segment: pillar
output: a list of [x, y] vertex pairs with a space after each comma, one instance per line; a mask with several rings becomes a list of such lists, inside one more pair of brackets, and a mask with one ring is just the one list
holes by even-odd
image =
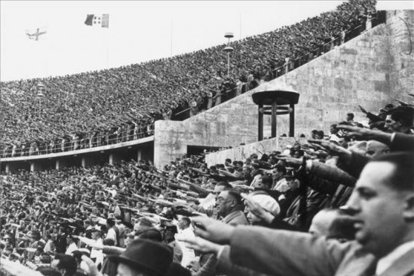
[[276, 137], [277, 118], [277, 102], [275, 101], [274, 100], [272, 104], [271, 119], [271, 136], [272, 138]]
[[142, 158], [142, 149], [138, 149], [137, 152], [137, 161], [140, 161]]
[[41, 170], [41, 167], [39, 163], [34, 162], [30, 162], [30, 172], [32, 172], [36, 171]]
[[113, 165], [120, 162], [121, 159], [118, 154], [114, 153], [110, 153], [108, 159], [108, 163], [111, 165]]
[[290, 104], [289, 122], [289, 137], [294, 137], [294, 133], [295, 119], [295, 106], [294, 104]]
[[264, 113], [263, 106], [264, 105], [260, 104], [258, 106], [258, 141], [262, 141], [263, 139], [263, 119]]

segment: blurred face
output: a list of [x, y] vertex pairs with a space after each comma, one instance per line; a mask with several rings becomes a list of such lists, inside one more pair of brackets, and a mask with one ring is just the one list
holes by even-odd
[[363, 170], [357, 183], [355, 189], [347, 203], [355, 220], [354, 227], [356, 231], [355, 238], [367, 251], [372, 253], [378, 257], [384, 256], [390, 252], [396, 247], [404, 242], [407, 235], [408, 229], [407, 223], [404, 220], [403, 214], [406, 204], [404, 199], [406, 193], [396, 191], [386, 185], [394, 170], [394, 165], [387, 162], [371, 162]]
[[396, 131], [400, 131], [399, 130], [401, 126], [401, 124], [400, 123], [396, 121], [391, 118], [391, 115], [387, 115], [386, 119], [385, 120], [385, 128], [388, 130], [392, 132]]
[[255, 224], [260, 222], [261, 220], [261, 219], [257, 217], [257, 216], [250, 212], [247, 213], [247, 218], [250, 224]]
[[218, 215], [225, 217], [226, 216], [231, 212], [232, 206], [232, 202], [231, 197], [227, 191], [222, 191], [218, 196], [216, 202], [216, 208]]
[[178, 222], [178, 226], [180, 230], [181, 229], [182, 230], [187, 228], [187, 224], [184, 220], [180, 219]]

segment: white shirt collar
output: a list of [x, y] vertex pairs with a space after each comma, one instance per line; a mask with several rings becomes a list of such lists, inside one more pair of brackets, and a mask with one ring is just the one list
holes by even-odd
[[406, 253], [412, 249], [414, 249], [414, 241], [410, 241], [403, 244], [399, 246], [390, 253], [378, 261], [376, 269], [376, 275], [380, 275], [388, 269], [392, 264]]

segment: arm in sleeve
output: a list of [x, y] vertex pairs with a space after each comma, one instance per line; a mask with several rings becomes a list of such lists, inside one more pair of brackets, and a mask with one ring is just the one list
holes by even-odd
[[[357, 179], [346, 172], [336, 167], [329, 166], [323, 163], [315, 161], [312, 161], [311, 171], [310, 172], [322, 178], [333, 182], [340, 183], [347, 186], [354, 187]], [[335, 187], [334, 191], [337, 188]]]
[[408, 150], [410, 151], [414, 151], [414, 136], [412, 135], [405, 134], [401, 133], [394, 133], [392, 136], [390, 145], [390, 149], [393, 151], [404, 151]]
[[303, 233], [278, 230], [270, 230], [262, 227], [242, 226], [237, 226], [230, 240], [230, 257], [232, 262], [237, 265], [241, 265], [260, 272], [274, 275], [319, 276], [333, 276], [351, 245], [347, 243], [342, 244], [334, 240], [327, 240], [324, 238], [316, 238], [307, 233]]
[[265, 276], [269, 274], [263, 274], [245, 267], [239, 266], [232, 263], [230, 259], [230, 247], [228, 246], [224, 246], [222, 250], [219, 253], [217, 257], [217, 271], [218, 273], [222, 273], [228, 276]]

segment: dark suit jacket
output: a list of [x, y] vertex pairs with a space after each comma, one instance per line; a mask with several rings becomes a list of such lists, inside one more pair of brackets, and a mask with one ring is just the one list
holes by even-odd
[[392, 264], [390, 268], [389, 268], [381, 274], [378, 276], [413, 276], [414, 274], [414, 249], [412, 249], [405, 254], [394, 263]]
[[390, 149], [393, 151], [404, 151], [408, 150], [413, 151], [414, 149], [414, 136], [412, 135], [405, 134], [401, 133], [396, 133], [393, 140], [390, 145]]
[[[356, 242], [340, 243], [335, 240], [330, 240], [314, 237], [309, 234], [296, 232], [276, 230], [271, 230], [259, 227], [255, 227], [237, 226], [234, 234], [231, 238], [230, 245], [231, 249], [229, 254], [232, 262], [237, 265], [242, 265], [248, 268], [273, 275], [318, 276], [370, 276], [375, 275], [375, 267], [377, 261], [373, 255], [363, 251], [360, 245]], [[383, 273], [379, 276], [410, 276], [414, 274], [414, 249], [405, 254], [395, 262]]]
[[242, 265], [251, 269], [264, 273], [283, 276], [287, 275], [302, 276], [370, 276], [375, 275], [375, 266], [376, 262], [373, 255], [363, 252], [357, 242], [341, 243], [335, 240], [328, 240], [324, 238], [316, 238], [307, 233], [296, 232], [277, 230], [271, 230], [259, 227], [245, 227], [241, 226], [236, 228], [235, 232], [231, 239], [231, 244], [230, 257], [233, 263], [237, 265]]

